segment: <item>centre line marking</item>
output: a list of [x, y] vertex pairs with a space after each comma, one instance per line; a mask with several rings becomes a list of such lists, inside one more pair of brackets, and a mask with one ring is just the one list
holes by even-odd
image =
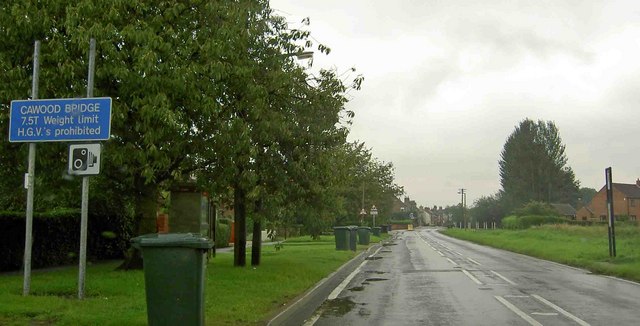
[[502, 275], [497, 272], [496, 272], [492, 270], [491, 271], [491, 272], [506, 282], [510, 284], [516, 286], [514, 285], [518, 285], [516, 283], [508, 279]]
[[450, 263], [454, 265], [458, 265], [458, 264], [449, 258], [446, 258]]
[[463, 273], [467, 276], [478, 285], [482, 285], [482, 281], [481, 283], [475, 276], [474, 277], [471, 273], [464, 269], [462, 269]]
[[480, 263], [471, 258], [468, 258], [466, 259], [477, 265], [481, 265]]
[[591, 326], [588, 323], [571, 314], [560, 307], [545, 299], [538, 295], [534, 294], [531, 295], [531, 296], [545, 304], [564, 315], [569, 318], [571, 319], [580, 325], [585, 326]]
[[531, 317], [502, 297], [500, 296], [494, 296], [496, 299], [513, 312], [515, 313], [530, 324], [530, 325], [537, 326], [544, 326]]
[[547, 313], [543, 312], [533, 312], [530, 314], [534, 315], [547, 316], [557, 316], [558, 314], [559, 313], [551, 312]]
[[437, 250], [436, 251], [440, 256], [444, 257], [445, 255], [441, 252]]

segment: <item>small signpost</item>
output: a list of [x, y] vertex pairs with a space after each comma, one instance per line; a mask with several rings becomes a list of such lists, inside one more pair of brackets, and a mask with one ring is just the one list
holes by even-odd
[[371, 216], [372, 214], [373, 221], [372, 219], [373, 227], [375, 227], [375, 220], [378, 213], [378, 211], [374, 204], [372, 207], [370, 211]]

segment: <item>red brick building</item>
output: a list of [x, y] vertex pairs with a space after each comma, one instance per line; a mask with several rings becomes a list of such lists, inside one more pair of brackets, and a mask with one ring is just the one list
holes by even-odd
[[[621, 216], [628, 216], [630, 221], [636, 221], [638, 216], [640, 216], [640, 179], [638, 179], [635, 184], [612, 183], [614, 214], [617, 220]], [[607, 221], [607, 201], [606, 186], [603, 186], [593, 198], [589, 204], [583, 207], [576, 212], [576, 220]]]

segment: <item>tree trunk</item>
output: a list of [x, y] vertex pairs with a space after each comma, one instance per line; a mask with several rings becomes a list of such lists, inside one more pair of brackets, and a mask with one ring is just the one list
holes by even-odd
[[256, 266], [260, 265], [261, 253], [261, 219], [257, 217], [254, 217], [253, 228], [252, 246], [251, 265]]
[[[145, 189], [139, 193], [136, 199], [135, 206], [136, 234], [139, 235], [153, 233], [157, 232], [156, 227], [157, 199], [158, 201], [158, 191], [157, 186], [153, 185], [142, 188]], [[139, 250], [131, 247], [128, 252], [124, 261], [117, 269], [129, 270], [132, 269], [142, 269], [143, 265], [142, 260], [142, 256]]]
[[234, 211], [235, 227], [234, 234], [235, 238], [234, 249], [234, 266], [246, 266], [246, 194], [239, 184], [236, 184], [234, 191]]

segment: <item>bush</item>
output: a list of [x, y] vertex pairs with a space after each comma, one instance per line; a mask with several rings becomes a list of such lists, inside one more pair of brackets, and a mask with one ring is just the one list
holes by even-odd
[[[68, 264], [76, 262], [79, 251], [80, 223], [80, 211], [76, 209], [58, 209], [53, 211], [42, 213], [34, 213], [33, 217], [32, 236], [33, 241], [32, 250], [32, 267], [37, 268]], [[131, 224], [122, 220], [122, 216], [102, 214], [91, 214], [88, 216], [87, 255], [89, 260], [109, 259], [122, 258], [127, 247], [132, 233]], [[25, 236], [25, 212], [0, 212], [0, 258], [0, 271], [17, 270], [23, 265]]]
[[513, 216], [508, 216], [502, 219], [502, 227], [508, 229], [526, 229], [532, 226], [542, 225], [547, 224], [563, 224], [569, 222], [566, 218], [555, 216], [528, 215], [526, 216], [515, 216], [511, 215]]
[[230, 225], [217, 222], [216, 221], [215, 238], [215, 247], [218, 248], [224, 248], [229, 246], [229, 242], [231, 234], [230, 233]]
[[557, 212], [552, 206], [546, 203], [537, 201], [531, 201], [525, 205], [521, 208], [515, 210], [514, 214], [519, 217], [528, 216], [556, 216]]

